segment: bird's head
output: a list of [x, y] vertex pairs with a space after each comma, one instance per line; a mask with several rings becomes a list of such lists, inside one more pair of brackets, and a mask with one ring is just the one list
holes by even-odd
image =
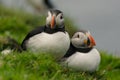
[[72, 45], [77, 48], [91, 48], [96, 45], [94, 38], [92, 36], [89, 31], [78, 31], [80, 32], [76, 32], [73, 36], [71, 40]]
[[46, 19], [46, 26], [52, 29], [61, 28], [65, 27], [64, 26], [64, 20], [63, 13], [59, 10], [51, 9], [53, 10], [49, 10], [48, 13], [48, 15]]

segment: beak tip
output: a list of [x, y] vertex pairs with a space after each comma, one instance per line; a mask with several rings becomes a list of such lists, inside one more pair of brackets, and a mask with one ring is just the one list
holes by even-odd
[[90, 43], [91, 47], [96, 46], [96, 43], [93, 37], [89, 34], [88, 33], [89, 40], [90, 38]]

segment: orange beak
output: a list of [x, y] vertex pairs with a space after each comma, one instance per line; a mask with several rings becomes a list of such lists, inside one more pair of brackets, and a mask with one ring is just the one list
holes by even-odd
[[88, 33], [86, 33], [86, 34], [90, 40], [90, 46], [88, 47], [92, 47], [96, 45], [96, 43], [93, 37]]
[[56, 17], [52, 16], [52, 19], [50, 25], [52, 30], [54, 28], [55, 24], [55, 18]]

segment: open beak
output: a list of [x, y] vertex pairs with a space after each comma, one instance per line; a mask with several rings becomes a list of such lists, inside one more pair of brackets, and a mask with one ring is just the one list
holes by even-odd
[[94, 39], [91, 35], [92, 34], [87, 33], [86, 34], [88, 37], [90, 41], [90, 43], [89, 47], [92, 47], [96, 45], [96, 43]]
[[52, 16], [52, 19], [50, 25], [51, 29], [53, 29], [55, 25], [55, 16]]

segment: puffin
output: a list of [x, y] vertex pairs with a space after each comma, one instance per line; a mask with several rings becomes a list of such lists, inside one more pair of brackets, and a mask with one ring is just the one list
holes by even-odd
[[101, 60], [100, 54], [98, 50], [94, 47], [96, 44], [94, 39], [90, 33], [91, 32], [84, 30], [82, 30], [77, 32], [72, 36], [70, 46], [67, 52], [64, 56], [61, 61], [63, 61], [62, 64], [62, 65], [66, 66], [71, 69], [77, 71], [91, 72], [95, 72], [97, 70]]
[[70, 44], [70, 40], [68, 32], [65, 30], [65, 26], [64, 21], [63, 12], [59, 10], [55, 9], [52, 9], [48, 11], [48, 16], [46, 18], [46, 24], [42, 26], [40, 26], [29, 32], [25, 38], [24, 39], [21, 45], [22, 49], [24, 50], [28, 50], [36, 53], [37, 52], [51, 53], [56, 59], [58, 59], [64, 56], [69, 48]]
[[52, 9], [56, 8], [55, 7], [52, 1], [50, 0], [27, 0], [30, 5], [33, 6], [33, 9], [34, 7], [37, 11], [41, 13], [42, 12], [44, 12], [44, 14], [47, 10]]

